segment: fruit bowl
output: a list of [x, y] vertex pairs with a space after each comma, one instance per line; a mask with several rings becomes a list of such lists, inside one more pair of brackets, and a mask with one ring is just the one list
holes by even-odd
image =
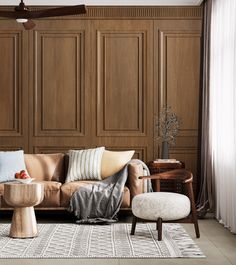
[[15, 178], [15, 181], [25, 184], [27, 184], [31, 183], [34, 179], [35, 178], [27, 178], [25, 179]]

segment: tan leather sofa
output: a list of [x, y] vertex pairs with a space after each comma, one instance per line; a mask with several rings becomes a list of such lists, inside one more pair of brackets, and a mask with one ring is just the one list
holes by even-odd
[[[24, 156], [27, 170], [30, 176], [36, 180], [33, 181], [42, 182], [44, 185], [44, 199], [41, 204], [38, 205], [34, 208], [44, 210], [55, 210], [66, 209], [69, 205], [70, 198], [74, 191], [78, 188], [94, 182], [95, 181], [76, 181], [68, 183], [65, 183], [65, 178], [67, 173], [68, 165], [68, 156], [62, 153], [55, 154], [25, 154]], [[145, 191], [145, 185], [143, 185], [143, 181], [139, 180], [137, 177], [143, 175], [143, 168], [141, 164], [130, 164], [129, 167], [129, 173], [126, 185], [124, 189], [124, 193], [123, 200], [121, 208], [126, 209], [130, 208], [132, 198], [137, 194], [141, 193]], [[3, 196], [4, 190], [4, 184], [0, 182], [0, 209], [5, 210], [10, 208], [4, 200]]]

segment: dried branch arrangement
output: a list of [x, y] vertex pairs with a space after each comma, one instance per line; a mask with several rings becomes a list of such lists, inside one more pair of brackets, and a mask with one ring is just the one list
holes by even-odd
[[175, 113], [171, 112], [171, 107], [167, 106], [162, 108], [158, 119], [157, 122], [156, 126], [159, 132], [159, 137], [158, 135], [157, 140], [163, 142], [167, 142], [171, 145], [174, 145], [175, 143], [175, 139], [178, 134], [180, 125], [180, 120]]

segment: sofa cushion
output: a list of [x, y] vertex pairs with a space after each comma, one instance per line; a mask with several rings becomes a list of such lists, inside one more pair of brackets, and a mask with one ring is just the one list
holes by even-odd
[[[75, 182], [66, 183], [62, 185], [61, 190], [61, 206], [64, 207], [69, 207], [69, 202], [72, 195], [78, 188], [85, 186], [89, 184], [95, 183], [97, 181], [73, 181]], [[122, 203], [121, 207], [124, 208], [128, 208], [130, 205], [130, 192], [129, 190], [125, 185], [124, 190], [124, 194]]]
[[18, 150], [20, 151], [12, 151], [0, 152], [0, 182], [4, 182], [14, 180], [15, 176], [15, 173], [19, 172], [26, 169], [25, 167], [24, 156], [24, 151], [22, 150]]
[[25, 154], [24, 159], [25, 157], [25, 162], [27, 170], [30, 176], [38, 181], [53, 181], [64, 182], [64, 174], [65, 176], [64, 167], [64, 154], [60, 153], [56, 153], [58, 154]]
[[60, 182], [52, 181], [37, 181], [44, 185], [44, 198], [42, 202], [38, 205], [35, 206], [35, 208], [46, 207], [59, 207], [60, 205], [60, 189], [62, 185]]
[[104, 179], [108, 177], [113, 175], [121, 170], [131, 159], [134, 154], [134, 151], [109, 151], [105, 150], [102, 157], [101, 168], [101, 175], [102, 179]]
[[69, 207], [69, 202], [71, 197], [75, 190], [81, 187], [85, 186], [89, 184], [92, 184], [96, 181], [74, 181], [72, 182], [66, 183], [62, 185], [61, 190], [61, 206], [64, 207]]

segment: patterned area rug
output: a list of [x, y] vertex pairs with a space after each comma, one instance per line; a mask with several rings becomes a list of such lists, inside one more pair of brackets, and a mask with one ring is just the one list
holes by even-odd
[[150, 224], [138, 223], [137, 225], [135, 235], [130, 236], [131, 224], [116, 223], [111, 225], [89, 225], [67, 224], [38, 224], [39, 236], [31, 239], [13, 239], [8, 236], [10, 228], [10, 224], [0, 224], [0, 258], [175, 258], [179, 257], [190, 258], [200, 258], [205, 257], [201, 251], [185, 231], [181, 225], [177, 224], [163, 224], [163, 241], [157, 241], [157, 233], [154, 222]]

